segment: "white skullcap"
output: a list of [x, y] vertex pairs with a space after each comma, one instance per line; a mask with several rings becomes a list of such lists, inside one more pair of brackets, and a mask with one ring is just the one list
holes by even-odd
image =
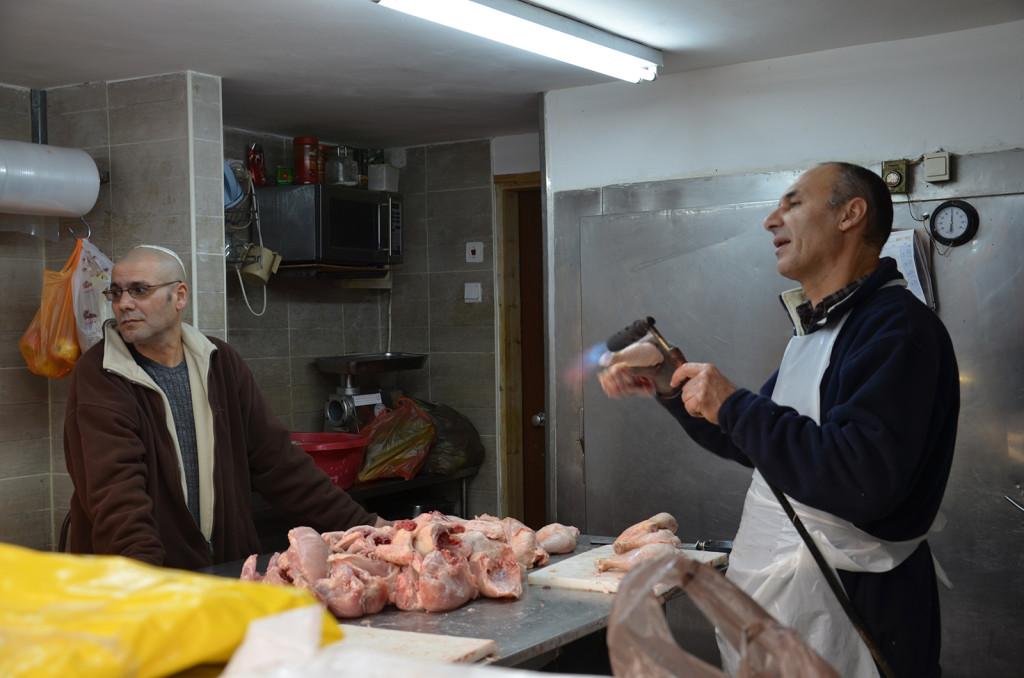
[[159, 251], [171, 256], [175, 259], [181, 268], [181, 271], [183, 282], [186, 274], [183, 262], [179, 255], [170, 249], [157, 245], [144, 244], [134, 247], [133, 250], [145, 248]]

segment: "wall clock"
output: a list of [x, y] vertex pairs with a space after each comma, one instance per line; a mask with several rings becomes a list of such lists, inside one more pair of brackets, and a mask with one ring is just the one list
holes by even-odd
[[962, 200], [950, 200], [942, 203], [936, 207], [931, 216], [929, 227], [932, 237], [937, 241], [948, 246], [959, 246], [972, 240], [977, 232], [979, 221], [979, 214], [972, 205]]

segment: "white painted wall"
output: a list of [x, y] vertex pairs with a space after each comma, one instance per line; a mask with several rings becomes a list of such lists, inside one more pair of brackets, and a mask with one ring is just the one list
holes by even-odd
[[823, 160], [844, 160], [870, 166], [888, 158], [912, 158], [942, 149], [958, 154], [1024, 147], [1024, 21], [921, 38], [868, 45], [666, 76], [642, 85], [617, 83], [549, 92], [544, 96], [545, 165], [550, 192], [622, 183], [805, 167]]
[[538, 132], [527, 134], [498, 137], [492, 138], [492, 170], [495, 175], [535, 172], [541, 170], [540, 155], [540, 140]]

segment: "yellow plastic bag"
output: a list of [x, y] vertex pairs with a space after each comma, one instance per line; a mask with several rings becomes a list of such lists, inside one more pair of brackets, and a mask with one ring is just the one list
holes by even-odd
[[[225, 664], [243, 638], [250, 620], [317, 603], [308, 592], [292, 587], [279, 587], [153, 566], [119, 556], [89, 556], [47, 553], [0, 543], [0, 676], [7, 678], [49, 677], [104, 678], [122, 677], [145, 678], [168, 676], [200, 665]], [[324, 610], [321, 644], [333, 642], [343, 637], [336, 619]]]
[[69, 374], [81, 353], [76, 327], [73, 286], [73, 276], [81, 255], [83, 239], [78, 239], [76, 247], [61, 271], [45, 270], [40, 307], [30, 324], [19, 341], [19, 348], [31, 372], [51, 378], [61, 378]]

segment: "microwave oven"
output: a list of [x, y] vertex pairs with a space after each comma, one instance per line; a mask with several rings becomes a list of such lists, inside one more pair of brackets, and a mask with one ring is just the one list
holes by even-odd
[[332, 267], [382, 267], [402, 262], [402, 200], [399, 194], [326, 184], [306, 184], [302, 185], [256, 187], [258, 221], [264, 247], [280, 254], [282, 267]]

